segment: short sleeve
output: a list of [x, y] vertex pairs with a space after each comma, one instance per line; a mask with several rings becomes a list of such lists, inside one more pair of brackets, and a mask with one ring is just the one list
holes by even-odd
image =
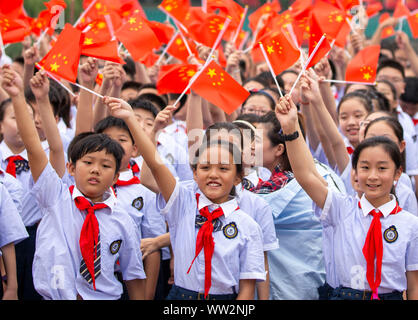
[[[418, 270], [418, 235], [417, 231], [418, 227], [418, 223], [414, 223], [414, 231], [412, 231], [413, 237], [407, 246], [406, 257], [406, 271], [414, 271]], [[414, 220], [418, 221], [418, 218]]]
[[340, 223], [340, 221], [344, 220], [347, 215], [352, 214], [355, 209], [355, 203], [354, 198], [346, 194], [344, 194], [335, 191], [328, 187], [328, 191], [327, 195], [322, 212], [319, 218], [323, 226], [335, 226]]

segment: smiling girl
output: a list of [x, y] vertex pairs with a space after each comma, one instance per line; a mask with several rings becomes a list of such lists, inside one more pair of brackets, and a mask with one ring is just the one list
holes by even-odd
[[243, 174], [240, 149], [228, 141], [217, 140], [202, 144], [196, 152], [192, 165], [195, 188], [185, 187], [175, 179], [169, 170], [162, 162], [153, 143], [146, 135], [135, 119], [130, 105], [119, 99], [105, 97], [104, 101], [108, 106], [112, 115], [126, 121], [140, 152], [151, 171], [160, 189], [160, 193], [157, 200], [169, 226], [171, 242], [174, 254], [174, 284], [167, 299], [254, 299], [255, 280], [265, 280], [262, 234], [260, 227], [252, 218], [240, 209], [232, 192], [240, 182]]
[[[391, 192], [394, 182], [398, 180], [401, 174], [401, 156], [398, 145], [386, 137], [374, 137], [365, 140], [357, 146], [352, 157], [352, 163], [359, 189], [363, 192], [361, 199], [350, 195], [334, 192], [321, 177], [316, 174], [313, 158], [304, 140], [300, 138], [286, 142], [290, 163], [295, 177], [302, 187], [322, 211], [320, 218], [323, 228], [333, 228], [333, 237], [323, 241], [333, 241], [333, 272], [335, 272], [336, 286], [333, 290], [331, 299], [402, 299], [402, 292], [406, 289], [407, 299], [418, 299], [418, 218], [401, 208]], [[284, 134], [289, 135], [298, 132], [301, 137], [297, 116], [297, 108], [287, 96], [282, 98], [276, 108], [276, 115], [282, 126]]]

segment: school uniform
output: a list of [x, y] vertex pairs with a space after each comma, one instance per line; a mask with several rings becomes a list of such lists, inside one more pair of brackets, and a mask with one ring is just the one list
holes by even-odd
[[165, 202], [161, 194], [157, 195], [157, 203], [169, 226], [171, 243], [175, 257], [174, 262], [174, 278], [175, 284], [170, 292], [168, 299], [195, 299], [200, 297], [200, 293], [205, 292], [205, 260], [203, 248], [195, 260], [196, 246], [196, 241], [200, 227], [204, 228], [202, 223], [207, 222], [199, 212], [206, 210], [213, 213], [220, 207], [224, 213], [214, 222], [214, 230], [212, 234], [215, 243], [213, 256], [211, 262], [211, 286], [209, 292], [209, 299], [214, 298], [219, 295], [226, 299], [233, 299], [239, 291], [239, 279], [248, 279], [265, 280], [265, 271], [261, 228], [252, 218], [239, 208], [235, 198], [219, 205], [213, 204], [197, 187], [193, 189], [183, 186], [181, 182], [177, 182], [169, 201]]
[[[363, 194], [360, 200], [356, 197], [335, 192], [329, 189], [320, 218], [322, 225], [333, 229], [333, 247], [327, 249], [328, 242], [325, 238], [324, 249], [333, 251], [332, 269], [335, 273], [334, 277], [336, 282], [331, 299], [360, 299], [365, 298], [370, 299], [371, 293], [365, 291], [370, 291], [370, 287], [366, 277], [367, 263], [362, 251], [365, 244], [366, 237], [374, 217], [370, 213], [374, 208]], [[418, 270], [418, 218], [410, 213], [402, 209], [397, 205], [395, 197], [391, 194], [391, 201], [376, 209], [383, 215], [380, 219], [383, 242], [383, 254], [381, 270], [381, 282], [378, 288], [379, 299], [391, 298], [402, 299], [402, 293], [407, 287], [405, 272]]]
[[48, 163], [33, 188], [43, 216], [38, 231], [36, 241], [36, 249], [33, 266], [34, 281], [35, 287], [44, 299], [76, 299], [78, 294], [84, 299], [115, 300], [119, 299], [122, 293], [122, 285], [114, 275], [116, 262], [119, 261], [119, 269], [123, 276], [123, 280], [145, 279], [140, 248], [139, 232], [129, 214], [116, 205], [116, 197], [111, 188], [103, 195], [105, 207], [98, 210], [94, 214], [97, 219], [99, 227], [100, 259], [95, 261], [95, 272], [101, 271], [95, 278], [95, 291], [88, 273], [82, 270], [85, 264], [81, 251], [79, 242], [84, 221], [87, 215], [85, 210], [78, 209], [77, 200], [85, 198], [75, 186], [73, 192], [58, 176], [52, 166]]
[[14, 177], [6, 172], [2, 170], [0, 170], [0, 184], [3, 184], [6, 188], [6, 189], [9, 193], [16, 207], [19, 216], [22, 209], [22, 200], [24, 195], [24, 191], [22, 186], [19, 180], [18, 180]]
[[179, 144], [186, 150], [188, 150], [188, 142], [187, 129], [186, 122], [182, 120], [177, 120], [173, 118], [173, 123], [170, 124], [163, 129], [163, 132], [169, 135]]
[[[131, 160], [130, 167], [134, 175], [138, 177], [139, 178], [141, 178], [141, 168], [143, 164], [143, 158], [141, 155], [132, 159]], [[163, 158], [160, 154], [161, 159], [164, 164], [170, 171], [176, 179], [179, 179], [177, 172], [173, 165], [169, 162], [169, 160], [164, 157]]]

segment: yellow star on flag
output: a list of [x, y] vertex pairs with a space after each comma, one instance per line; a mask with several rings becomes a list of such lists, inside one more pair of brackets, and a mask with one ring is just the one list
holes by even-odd
[[54, 64], [50, 64], [50, 70], [54, 72], [58, 71], [58, 67], [59, 69], [60, 65], [58, 65], [55, 61]]
[[267, 51], [270, 55], [271, 54], [274, 52], [275, 52], [273, 48], [273, 46], [267, 46]]
[[93, 39], [91, 38], [85, 38], [84, 45], [92, 45], [93, 43]]
[[215, 69], [209, 69], [209, 72], [208, 70], [207, 75], [211, 77], [212, 79], [215, 75], [216, 77], [216, 74]]

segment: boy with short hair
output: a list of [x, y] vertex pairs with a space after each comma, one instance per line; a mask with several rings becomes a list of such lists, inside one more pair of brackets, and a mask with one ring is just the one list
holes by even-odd
[[35, 255], [33, 268], [35, 289], [46, 299], [119, 299], [122, 293], [122, 286], [114, 274], [117, 260], [131, 299], [143, 299], [145, 291], [145, 279], [140, 248], [139, 234], [131, 217], [116, 205], [116, 197], [111, 187], [118, 180], [121, 161], [124, 151], [119, 144], [104, 134], [95, 134], [86, 136], [75, 143], [69, 155], [68, 172], [74, 177], [75, 185], [69, 188], [60, 178], [49, 163], [41, 144], [34, 124], [27, 110], [21, 78], [8, 66], [4, 66], [2, 86], [11, 97], [20, 134], [27, 150], [37, 201], [43, 216], [37, 232], [37, 249]]

